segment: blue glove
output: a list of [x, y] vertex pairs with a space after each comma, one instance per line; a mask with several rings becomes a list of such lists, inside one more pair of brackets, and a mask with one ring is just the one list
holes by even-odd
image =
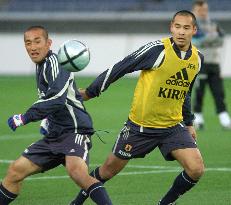
[[42, 120], [40, 126], [40, 133], [43, 135], [47, 135], [49, 133], [48, 130], [49, 123], [47, 118], [46, 118]]
[[25, 125], [25, 117], [21, 114], [17, 114], [19, 115], [15, 115], [9, 118], [8, 120], [8, 124], [10, 128], [14, 131], [15, 131], [17, 127], [24, 125]]

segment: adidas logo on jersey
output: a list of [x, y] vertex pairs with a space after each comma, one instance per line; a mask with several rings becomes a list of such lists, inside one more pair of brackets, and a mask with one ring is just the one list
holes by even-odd
[[190, 86], [190, 82], [188, 80], [188, 74], [186, 70], [186, 68], [183, 68], [182, 70], [178, 72], [175, 75], [171, 76], [167, 81], [166, 79], [166, 84], [171, 85], [173, 85], [183, 87], [188, 87]]
[[74, 153], [75, 151], [75, 149], [72, 149], [68, 152], [70, 153]]

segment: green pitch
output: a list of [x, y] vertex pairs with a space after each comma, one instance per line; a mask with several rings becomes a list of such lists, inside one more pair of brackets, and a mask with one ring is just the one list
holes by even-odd
[[[179, 199], [178, 205], [231, 205], [231, 131], [224, 131], [219, 125], [218, 120], [215, 114], [213, 101], [209, 92], [207, 92], [204, 111], [205, 111], [206, 126], [204, 131], [198, 132], [198, 144], [202, 153], [206, 167], [206, 173], [196, 187]], [[157, 149], [144, 159], [132, 160], [124, 171], [118, 176], [106, 183], [106, 187], [115, 205], [155, 205], [160, 198], [168, 189], [175, 177], [180, 172], [180, 168], [176, 162], [165, 162]], [[16, 132], [12, 132], [8, 127], [6, 122], [9, 116], [14, 114], [23, 113], [37, 98], [36, 84], [34, 77], [13, 77], [1, 76], [0, 79], [0, 165], [0, 178], [3, 178], [9, 165], [10, 161], [16, 159], [27, 146], [42, 137], [39, 133], [39, 123], [32, 123], [24, 127], [18, 128]], [[107, 144], [102, 143], [97, 136], [93, 136], [93, 148], [90, 153], [90, 170], [103, 162], [110, 151], [120, 129], [127, 118], [134, 89], [136, 83], [136, 79], [130, 78], [125, 78], [113, 84], [100, 98], [94, 99], [85, 103], [87, 110], [91, 113], [94, 123], [95, 130], [106, 130], [110, 133], [99, 132], [103, 140]], [[79, 190], [79, 189], [67, 175], [64, 168], [61, 166], [56, 169], [50, 171], [43, 174], [38, 174], [31, 177], [24, 181], [21, 193], [17, 200], [11, 204], [20, 205], [67, 205]], [[231, 87], [231, 79], [225, 79], [225, 85], [227, 96], [226, 100], [231, 112], [231, 95], [228, 89]], [[92, 80], [92, 78], [78, 78], [77, 83], [78, 87], [86, 87]], [[94, 204], [89, 200], [84, 204], [89, 205]]]

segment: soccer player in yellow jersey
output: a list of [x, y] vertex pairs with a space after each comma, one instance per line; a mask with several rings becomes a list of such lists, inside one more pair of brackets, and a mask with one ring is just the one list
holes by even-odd
[[[203, 63], [203, 56], [191, 43], [192, 36], [196, 33], [197, 29], [196, 24], [196, 18], [190, 11], [182, 10], [175, 14], [171, 22], [170, 29], [172, 36], [167, 38], [148, 43], [110, 68], [97, 77], [95, 81], [85, 90], [81, 90], [81, 94], [85, 100], [98, 96], [109, 87], [111, 83], [128, 73], [140, 70], [142, 70], [135, 90], [134, 97], [128, 119], [121, 131], [115, 143], [111, 153], [106, 160], [103, 165], [92, 171], [91, 175], [95, 177], [103, 183], [110, 179], [121, 171], [126, 165], [130, 159], [137, 158], [143, 158], [157, 147], [159, 148], [165, 160], [177, 160], [184, 170], [177, 176], [170, 189], [158, 203], [160, 205], [164, 205], [175, 204], [177, 199], [196, 184], [204, 172], [204, 166], [201, 154], [196, 144], [196, 133], [193, 127], [193, 122], [194, 116], [191, 112], [191, 108], [190, 95], [194, 81]], [[81, 205], [91, 193], [81, 190], [75, 200], [70, 203], [73, 205]]]

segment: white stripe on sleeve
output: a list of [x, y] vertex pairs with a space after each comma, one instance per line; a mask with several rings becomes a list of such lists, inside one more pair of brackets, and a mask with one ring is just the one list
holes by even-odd
[[69, 81], [74, 77], [70, 76], [63, 88], [64, 89], [60, 90], [61, 91], [54, 96], [50, 98], [46, 99], [41, 99], [35, 102], [34, 104], [35, 104], [39, 103], [53, 100], [58, 98], [62, 96], [67, 89], [69, 85]]
[[113, 67], [109, 68], [111, 69], [108, 69], [108, 71], [104, 80], [100, 91], [102, 92], [104, 90], [105, 86], [106, 83], [109, 77]]
[[53, 81], [57, 78], [59, 71], [58, 63], [57, 58], [53, 55], [49, 57], [49, 58], [51, 65], [52, 71], [52, 75]]
[[153, 66], [153, 68], [157, 68], [161, 65], [160, 64], [165, 56], [165, 54], [164, 49], [159, 55]]

